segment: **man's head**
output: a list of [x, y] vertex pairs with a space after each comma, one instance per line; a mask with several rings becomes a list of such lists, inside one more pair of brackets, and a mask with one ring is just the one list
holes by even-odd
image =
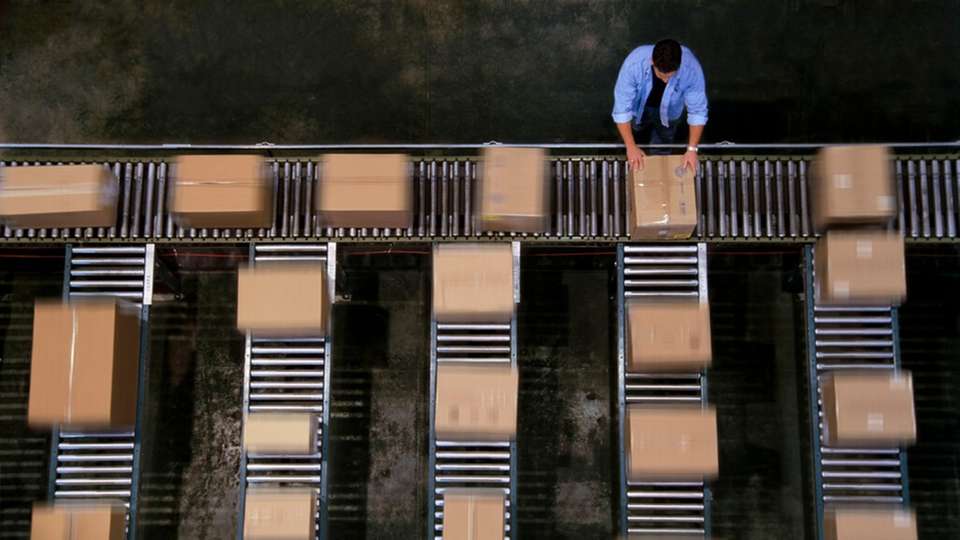
[[655, 75], [663, 81], [666, 82], [675, 74], [681, 64], [682, 50], [680, 45], [676, 40], [670, 39], [664, 39], [657, 42], [654, 47], [652, 55], [652, 59]]

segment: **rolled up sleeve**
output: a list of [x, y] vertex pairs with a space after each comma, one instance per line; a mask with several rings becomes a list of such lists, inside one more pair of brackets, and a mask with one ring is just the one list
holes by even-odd
[[612, 114], [613, 121], [617, 123], [622, 123], [629, 122], [634, 118], [635, 114], [633, 109], [637, 94], [636, 67], [636, 62], [629, 56], [624, 62], [620, 70], [614, 89], [614, 104]]
[[690, 126], [701, 126], [706, 124], [708, 119], [708, 102], [705, 90], [705, 79], [702, 70], [698, 64], [692, 77], [691, 85], [684, 96], [684, 100], [687, 111], [687, 121]]

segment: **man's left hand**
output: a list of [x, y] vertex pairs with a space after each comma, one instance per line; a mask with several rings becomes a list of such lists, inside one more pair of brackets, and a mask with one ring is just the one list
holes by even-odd
[[698, 169], [698, 153], [693, 151], [687, 151], [683, 157], [683, 164], [685, 168], [687, 168], [693, 172], [696, 173]]

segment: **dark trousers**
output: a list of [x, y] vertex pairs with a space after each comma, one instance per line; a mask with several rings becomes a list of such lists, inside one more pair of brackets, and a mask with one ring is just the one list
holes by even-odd
[[[648, 144], [673, 144], [681, 119], [671, 120], [668, 127], [664, 127], [660, 121], [659, 107], [645, 107], [638, 126], [635, 127], [635, 139], [641, 146], [646, 137], [646, 133], [649, 132]], [[646, 152], [651, 155], [665, 155], [670, 153], [670, 149], [656, 148], [651, 148]]]

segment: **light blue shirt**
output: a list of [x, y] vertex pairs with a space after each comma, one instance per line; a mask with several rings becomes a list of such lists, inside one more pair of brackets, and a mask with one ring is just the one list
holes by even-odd
[[[699, 61], [687, 47], [682, 46], [681, 64], [676, 73], [666, 84], [660, 106], [660, 121], [666, 128], [670, 121], [679, 119], [685, 106], [687, 110], [687, 123], [692, 126], [705, 125], [708, 118], [708, 102], [705, 91], [705, 80]], [[626, 58], [619, 73], [614, 91], [614, 105], [612, 115], [614, 122], [620, 123], [632, 121], [639, 123], [646, 101], [652, 90], [654, 73], [652, 67], [653, 44], [636, 47]]]

